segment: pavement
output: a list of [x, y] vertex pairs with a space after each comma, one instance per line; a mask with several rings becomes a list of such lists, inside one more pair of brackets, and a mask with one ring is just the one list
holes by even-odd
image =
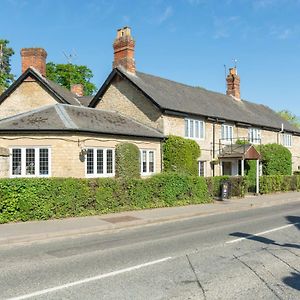
[[249, 195], [244, 198], [235, 198], [223, 201], [215, 201], [214, 203], [184, 206], [178, 207], [160, 208], [132, 211], [94, 216], [69, 218], [41, 221], [36, 221], [0, 224], [0, 245], [7, 245], [52, 239], [99, 233], [106, 233], [131, 227], [135, 227], [186, 219], [192, 217], [207, 216], [247, 210], [255, 208], [267, 207], [281, 205], [287, 203], [300, 202], [300, 192], [286, 192], [266, 195], [252, 196]]

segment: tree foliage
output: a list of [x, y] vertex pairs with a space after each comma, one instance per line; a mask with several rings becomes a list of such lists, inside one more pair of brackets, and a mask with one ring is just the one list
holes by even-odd
[[277, 113], [282, 117], [280, 118], [282, 118], [287, 121], [291, 123], [293, 125], [298, 128], [300, 128], [300, 121], [297, 116], [290, 112], [291, 111], [286, 110], [282, 110]]
[[273, 143], [275, 144], [270, 144], [262, 145], [260, 148], [262, 163], [263, 171], [263, 175], [291, 175], [292, 169], [292, 156], [290, 151], [285, 147], [281, 145]]
[[116, 162], [115, 164], [116, 168], [116, 177], [125, 179], [128, 178], [139, 178], [140, 176], [140, 152], [137, 146], [131, 143], [121, 143], [116, 146], [115, 152]]
[[93, 73], [87, 66], [71, 64], [56, 64], [52, 62], [47, 63], [46, 76], [51, 80], [68, 89], [70, 89], [72, 84], [82, 84], [84, 88], [84, 95], [92, 95], [96, 90], [96, 86], [90, 81], [93, 77]]
[[13, 74], [11, 72], [11, 63], [10, 61], [11, 57], [14, 53], [13, 49], [9, 47], [8, 46], [9, 42], [8, 40], [0, 39], [0, 94], [13, 82], [14, 78]]
[[190, 175], [198, 175], [198, 164], [197, 160], [201, 153], [199, 145], [193, 140], [187, 139], [181, 137], [175, 136], [169, 136], [163, 146], [163, 152], [164, 170], [167, 171], [182, 173]]

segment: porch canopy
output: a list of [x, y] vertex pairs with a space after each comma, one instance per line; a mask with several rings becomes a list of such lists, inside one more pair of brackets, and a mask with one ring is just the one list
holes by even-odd
[[230, 144], [232, 145], [227, 145], [221, 150], [219, 155], [219, 159], [230, 159], [249, 160], [258, 160], [260, 159], [260, 155], [253, 145], [249, 144]]
[[232, 144], [230, 145], [226, 145], [220, 152], [219, 157], [220, 161], [225, 160], [240, 160], [241, 162], [241, 175], [244, 176], [244, 161], [247, 160], [256, 160], [256, 194], [259, 194], [259, 161], [261, 157], [259, 153], [252, 144]]

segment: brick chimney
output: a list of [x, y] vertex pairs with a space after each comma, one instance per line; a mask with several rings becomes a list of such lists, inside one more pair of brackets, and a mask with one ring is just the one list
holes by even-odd
[[134, 50], [135, 46], [135, 42], [131, 35], [131, 31], [130, 27], [125, 27], [117, 30], [117, 36], [113, 44], [114, 52], [114, 57], [113, 66], [114, 68], [120, 66], [121, 66], [127, 71], [135, 74], [136, 69], [135, 67]]
[[42, 48], [22, 48], [20, 54], [21, 52], [22, 64], [22, 73], [24, 73], [29, 67], [33, 67], [38, 71], [40, 72], [42, 76], [46, 77], [46, 64], [47, 52]]
[[240, 78], [237, 73], [237, 69], [235, 68], [230, 68], [229, 71], [229, 73], [226, 78], [227, 84], [227, 89], [226, 94], [229, 95], [233, 96], [235, 99], [240, 100]]
[[71, 92], [77, 96], [80, 97], [84, 96], [84, 88], [82, 84], [75, 84], [71, 85]]

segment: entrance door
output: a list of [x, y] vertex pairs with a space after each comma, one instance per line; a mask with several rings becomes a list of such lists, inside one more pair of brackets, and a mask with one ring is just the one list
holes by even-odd
[[223, 175], [227, 175], [231, 176], [232, 174], [232, 162], [222, 162], [222, 169]]

